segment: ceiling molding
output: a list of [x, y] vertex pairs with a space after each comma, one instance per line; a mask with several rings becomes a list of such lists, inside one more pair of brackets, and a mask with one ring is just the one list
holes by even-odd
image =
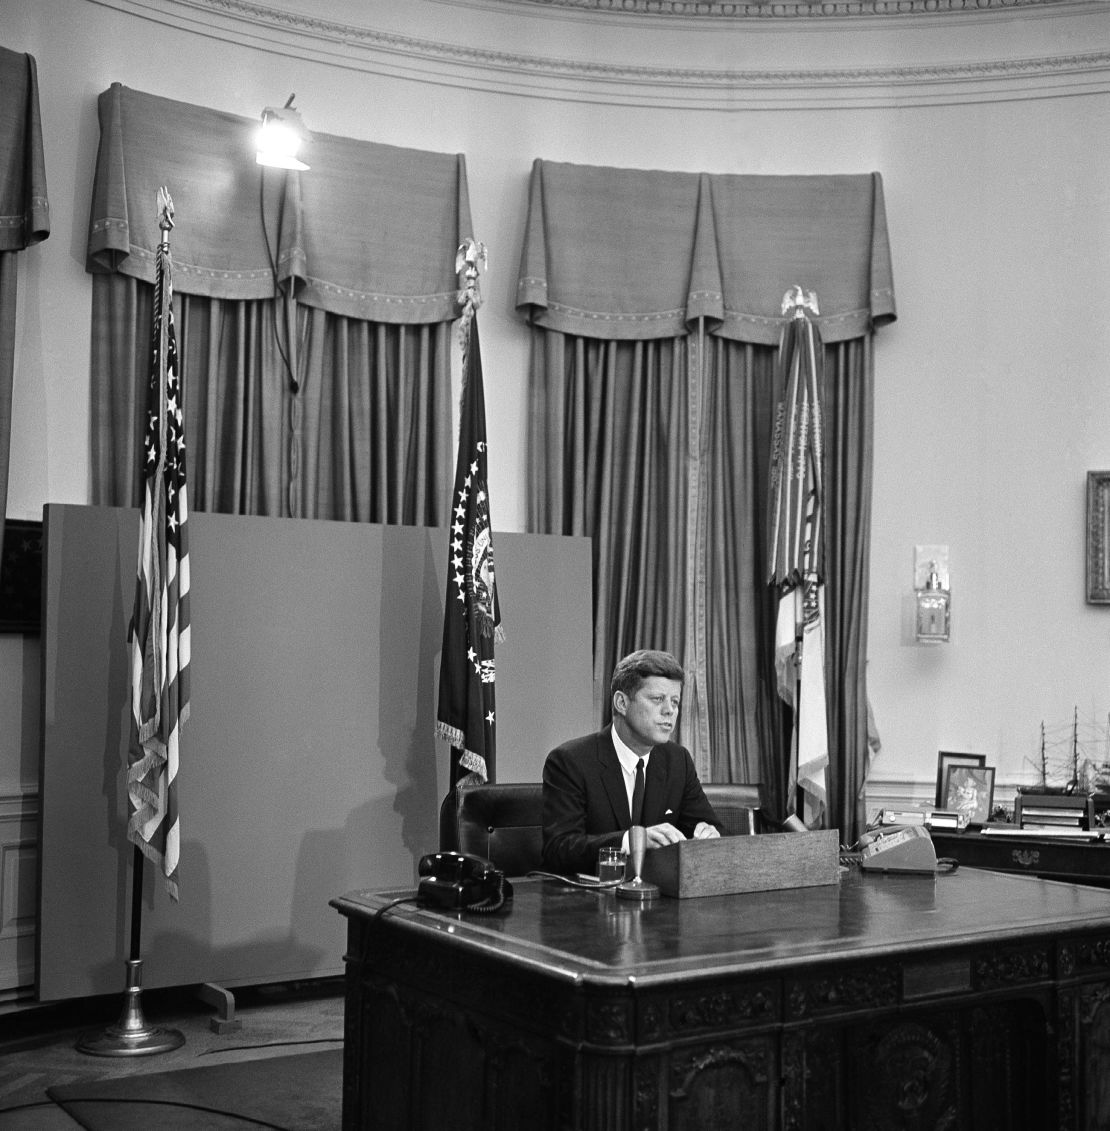
[[[428, 38], [347, 23], [247, 0], [89, 0], [97, 4], [226, 41], [329, 64], [438, 85], [557, 100], [702, 109], [811, 109], [960, 103], [1110, 92], [1110, 51], [1025, 58], [883, 66], [746, 68], [671, 66], [561, 57]], [[511, 0], [519, 6], [613, 2], [617, 0]], [[1030, 6], [1045, 8], [1057, 0], [1029, 0]], [[917, 0], [875, 0], [889, 4], [912, 4]], [[642, 0], [643, 4], [669, 3], [673, 0]], [[957, 0], [922, 0], [941, 4]], [[974, 0], [980, 7], [992, 0]]]
[[564, 8], [609, 14], [620, 17], [643, 16], [669, 18], [734, 20], [808, 18], [815, 19], [869, 16], [902, 17], [909, 15], [946, 15], [956, 12], [976, 12], [1050, 6], [1068, 2], [1068, 0], [494, 0], [500, 5], [514, 7]]

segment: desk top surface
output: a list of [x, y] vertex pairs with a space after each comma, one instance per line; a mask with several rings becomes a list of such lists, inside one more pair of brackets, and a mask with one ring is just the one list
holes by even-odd
[[[439, 936], [449, 945], [486, 952], [514, 964], [543, 967], [546, 973], [579, 981], [639, 983], [723, 974], [756, 974], [806, 964], [951, 951], [952, 947], [1002, 944], [1078, 931], [1110, 930], [1110, 892], [1035, 878], [967, 869], [940, 876], [866, 874], [854, 867], [842, 871], [839, 883], [815, 887], [679, 900], [663, 897], [645, 905], [619, 899], [613, 892], [573, 888], [551, 879], [514, 880], [515, 898], [508, 909], [489, 915], [421, 909], [407, 902], [385, 910], [380, 920], [399, 932]], [[330, 902], [347, 917], [370, 919], [391, 901], [413, 892], [354, 891]]]

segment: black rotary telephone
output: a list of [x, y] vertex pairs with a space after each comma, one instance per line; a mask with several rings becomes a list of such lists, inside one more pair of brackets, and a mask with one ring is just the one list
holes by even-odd
[[489, 861], [478, 856], [449, 851], [425, 855], [419, 863], [418, 901], [425, 906], [479, 912], [492, 912], [498, 910], [513, 897], [512, 887], [502, 872]]

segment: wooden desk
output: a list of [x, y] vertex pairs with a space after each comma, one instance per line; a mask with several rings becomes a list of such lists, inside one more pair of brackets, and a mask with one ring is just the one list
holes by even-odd
[[662, 899], [642, 908], [603, 892], [575, 890], [545, 879], [520, 881], [511, 911], [483, 917], [398, 906], [376, 915], [399, 892], [353, 892], [331, 902], [348, 921], [343, 1118], [345, 1128], [518, 1128], [697, 1131], [709, 1128], [1081, 1128], [1110, 1126], [1110, 1053], [1102, 1037], [1110, 1028], [1110, 899], [1101, 890], [968, 869], [938, 877], [863, 874], [852, 868], [838, 885], [687, 900]]
[[990, 869], [994, 871], [1017, 873], [1106, 887], [1110, 887], [1110, 842], [1090, 840], [1072, 840], [1033, 834], [993, 834], [970, 829], [962, 831], [933, 830], [931, 834], [938, 857], [954, 858], [963, 866]]

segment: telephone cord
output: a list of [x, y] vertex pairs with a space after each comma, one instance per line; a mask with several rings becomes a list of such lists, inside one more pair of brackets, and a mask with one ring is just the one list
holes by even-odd
[[624, 881], [620, 879], [605, 881], [580, 881], [564, 875], [543, 871], [533, 870], [526, 873], [530, 877], [535, 877], [553, 879], [570, 886], [591, 890], [610, 889], [617, 887]]

